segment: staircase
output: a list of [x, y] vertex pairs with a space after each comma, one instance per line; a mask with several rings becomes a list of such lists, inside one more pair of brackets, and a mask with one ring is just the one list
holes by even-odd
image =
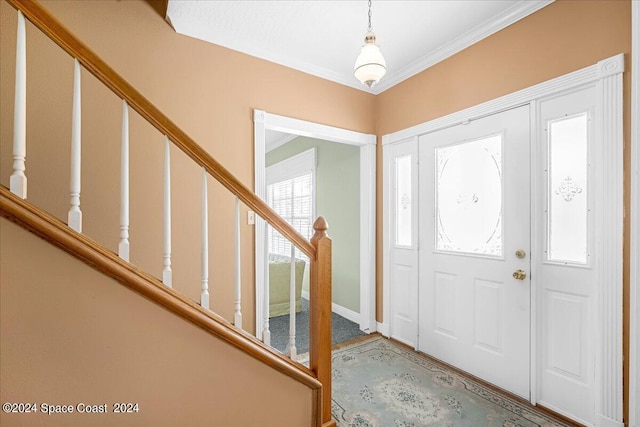
[[[16, 81], [12, 151], [13, 163], [8, 187], [0, 186], [2, 249], [2, 401], [18, 404], [32, 403], [1, 414], [2, 425], [23, 425], [29, 415], [29, 425], [287, 425], [335, 426], [331, 416], [331, 244], [325, 219], [319, 218], [314, 225], [315, 235], [308, 242], [239, 180], [61, 24], [47, 10], [32, 0], [5, 0], [17, 10]], [[242, 326], [241, 213], [244, 208], [254, 212], [307, 256], [310, 261], [310, 369], [279, 353], [268, 345], [246, 331]], [[69, 197], [67, 223], [28, 201], [27, 138], [27, 64], [26, 21], [30, 23], [73, 58], [74, 65]], [[108, 149], [120, 154], [120, 176], [118, 200], [119, 228], [117, 253], [108, 248], [108, 242], [99, 242], [83, 233], [83, 213], [81, 201], [82, 151], [81, 80], [85, 69], [122, 101], [121, 141]], [[159, 278], [132, 263], [138, 247], [131, 242], [130, 199], [130, 136], [133, 111], [156, 130], [163, 139], [162, 274]], [[182, 283], [173, 276], [172, 215], [171, 160], [177, 148], [201, 171], [201, 237], [190, 250], [201, 258], [200, 293], [197, 299], [181, 291]], [[234, 313], [227, 319], [209, 308], [218, 291], [209, 285], [216, 273], [210, 274], [210, 213], [233, 208], [233, 242], [228, 249], [234, 256], [232, 292], [234, 305], [223, 310]], [[83, 398], [67, 392], [69, 402], [57, 397], [51, 381], [58, 381], [60, 390], [82, 389], [114, 379], [120, 381], [123, 396], [107, 395], [95, 402], [74, 401]], [[108, 334], [89, 333], [85, 346], [79, 345], [85, 320], [93, 329], [101, 324], [93, 323], [105, 311], [118, 312], [128, 322], [112, 321], [123, 329], [123, 344]], [[88, 375], [87, 382], [73, 372], [50, 376], [57, 367], [35, 353], [54, 353], [62, 360], [78, 362], [79, 370]], [[230, 193], [233, 206], [221, 208], [219, 199], [210, 204], [208, 182], [212, 180]], [[175, 344], [151, 362], [144, 352], [154, 346], [153, 335]], [[31, 347], [23, 342], [47, 342], [47, 336], [36, 332], [50, 327], [55, 339], [46, 346]], [[128, 390], [138, 390], [151, 404], [133, 409], [135, 397]], [[30, 297], [42, 303], [24, 310], [13, 310], [13, 299], [28, 304]], [[108, 358], [112, 351], [115, 356], [131, 351], [130, 357], [119, 364]], [[146, 315], [167, 326], [159, 333], [155, 323], [144, 325]], [[179, 371], [182, 359], [189, 374], [171, 376], [174, 369]], [[23, 230], [31, 232], [69, 255], [43, 243]], [[165, 400], [162, 396], [180, 392], [180, 398]], [[51, 259], [58, 260], [42, 272], [39, 265], [52, 264]], [[165, 401], [177, 406], [167, 413]], [[136, 343], [131, 331], [137, 331], [141, 343]], [[42, 370], [40, 381], [30, 373]], [[172, 380], [163, 382], [155, 379], [170, 375]], [[95, 338], [113, 339], [107, 344]], [[44, 312], [53, 317], [43, 322]], [[19, 362], [40, 361], [40, 365]], [[217, 377], [212, 371], [228, 374]], [[204, 361], [217, 360], [213, 366]], [[209, 405], [196, 404], [204, 399]]]

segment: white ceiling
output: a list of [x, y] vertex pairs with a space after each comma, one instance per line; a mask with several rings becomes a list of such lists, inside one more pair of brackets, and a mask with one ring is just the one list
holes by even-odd
[[368, 10], [367, 1], [331, 0], [250, 1], [168, 0], [167, 17], [177, 32], [236, 50], [355, 88], [377, 94], [551, 3], [553, 0], [433, 0], [427, 1], [385, 0], [372, 0], [372, 24], [379, 44], [387, 63], [387, 73], [380, 82], [371, 89], [359, 83], [353, 75], [353, 65], [362, 45], [367, 28]]

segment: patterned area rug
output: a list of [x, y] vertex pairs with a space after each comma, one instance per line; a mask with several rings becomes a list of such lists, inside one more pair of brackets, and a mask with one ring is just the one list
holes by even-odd
[[333, 397], [332, 414], [340, 427], [407, 427], [430, 426], [463, 427], [553, 427], [568, 426], [504, 396], [432, 362], [418, 353], [406, 349], [382, 337], [376, 337], [369, 340], [351, 345], [333, 352]]

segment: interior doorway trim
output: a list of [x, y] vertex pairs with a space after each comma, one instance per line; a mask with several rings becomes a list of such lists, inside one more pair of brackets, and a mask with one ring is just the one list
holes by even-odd
[[[600, 159], [596, 192], [603, 202], [597, 204], [596, 214], [598, 235], [596, 258], [598, 262], [600, 288], [597, 299], [595, 374], [595, 426], [622, 427], [623, 378], [622, 365], [622, 301], [623, 186], [623, 139], [622, 74], [624, 70], [624, 54], [618, 54], [585, 68], [486, 102], [382, 137], [383, 153], [383, 296], [383, 320], [380, 330], [389, 331], [390, 308], [389, 303], [390, 281], [390, 222], [390, 176], [390, 146], [395, 143], [500, 112], [522, 105], [534, 103], [538, 99], [586, 85], [595, 83], [597, 92], [598, 125], [596, 135], [600, 142], [596, 158]], [[535, 306], [537, 286], [532, 281], [531, 361], [531, 403], [536, 404], [536, 375], [537, 334], [535, 312], [539, 309]], [[532, 108], [532, 132], [535, 132], [537, 122], [536, 109]], [[537, 232], [532, 237], [532, 247], [539, 245]], [[535, 197], [532, 201], [532, 210], [539, 209]], [[536, 134], [532, 133], [532, 147], [536, 141]]]
[[[266, 170], [265, 166], [266, 144], [266, 131], [270, 130], [352, 145], [360, 147], [360, 302], [359, 328], [367, 333], [376, 332], [375, 311], [375, 231], [376, 221], [375, 217], [376, 179], [376, 136], [297, 119], [278, 115], [254, 109], [254, 153], [255, 193], [264, 200], [266, 199]], [[262, 340], [265, 310], [263, 302], [265, 297], [265, 279], [268, 267], [266, 262], [267, 256], [266, 222], [257, 217], [255, 233], [256, 330], [256, 337]]]

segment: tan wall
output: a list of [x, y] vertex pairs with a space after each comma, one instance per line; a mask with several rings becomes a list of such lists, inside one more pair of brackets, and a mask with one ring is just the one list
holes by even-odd
[[[626, 70], [624, 74], [625, 198], [625, 209], [629, 213], [630, 175], [630, 67], [629, 57], [631, 50], [631, 5], [629, 1], [581, 1], [559, 0], [554, 3], [379, 95], [377, 99], [376, 125], [379, 136], [410, 127], [513, 92], [593, 64], [602, 59], [621, 53], [626, 54]], [[629, 251], [629, 214], [625, 219], [624, 259], [625, 363], [628, 363]], [[378, 231], [382, 229], [381, 201], [382, 177], [378, 174]], [[382, 270], [377, 268], [378, 295], [381, 295]], [[378, 146], [378, 170], [382, 170], [381, 146]], [[381, 319], [381, 299], [378, 297], [377, 318]], [[378, 250], [377, 265], [382, 266], [382, 254]], [[381, 232], [378, 236], [378, 248], [381, 248]]]
[[[252, 110], [256, 108], [279, 114], [373, 134], [375, 96], [233, 51], [177, 34], [148, 4], [140, 1], [44, 1], [44, 5], [110, 65], [249, 187], [253, 189], [253, 131]], [[27, 31], [28, 59], [28, 127], [27, 174], [29, 178], [29, 200], [66, 221], [68, 201], [73, 60], [29, 24]], [[121, 102], [87, 73], [83, 72], [82, 188], [81, 207], [84, 214], [84, 232], [115, 252], [119, 234], [119, 174]], [[160, 278], [162, 267], [162, 187], [163, 137], [133, 113], [131, 117], [131, 261]], [[199, 302], [200, 276], [200, 172], [187, 157], [173, 148], [172, 153], [173, 257], [174, 287]], [[233, 311], [233, 198], [210, 180], [210, 237], [211, 307], [229, 320]], [[0, 124], [0, 183], [8, 186], [11, 164], [16, 20], [17, 12], [2, 0], [0, 28]], [[243, 207], [242, 241], [243, 325], [249, 331], [254, 331], [253, 262], [253, 226], [246, 225], [246, 213]]]
[[377, 133], [383, 135], [415, 125], [513, 92], [593, 64], [600, 60], [619, 53], [630, 53], [631, 45], [630, 1], [575, 1], [559, 0], [552, 4], [384, 92], [378, 96]]
[[[311, 426], [312, 392], [309, 388], [278, 372], [94, 270], [67, 254], [2, 218], [0, 222], [0, 262], [0, 323], [2, 342], [0, 349], [0, 401], [5, 402], [25, 402], [54, 405], [74, 405], [74, 414], [0, 414], [0, 422], [2, 426], [233, 426]], [[140, 412], [133, 414], [113, 414], [111, 405], [117, 402], [138, 402]], [[76, 405], [80, 403], [95, 405], [107, 404], [109, 414], [79, 414]]]

